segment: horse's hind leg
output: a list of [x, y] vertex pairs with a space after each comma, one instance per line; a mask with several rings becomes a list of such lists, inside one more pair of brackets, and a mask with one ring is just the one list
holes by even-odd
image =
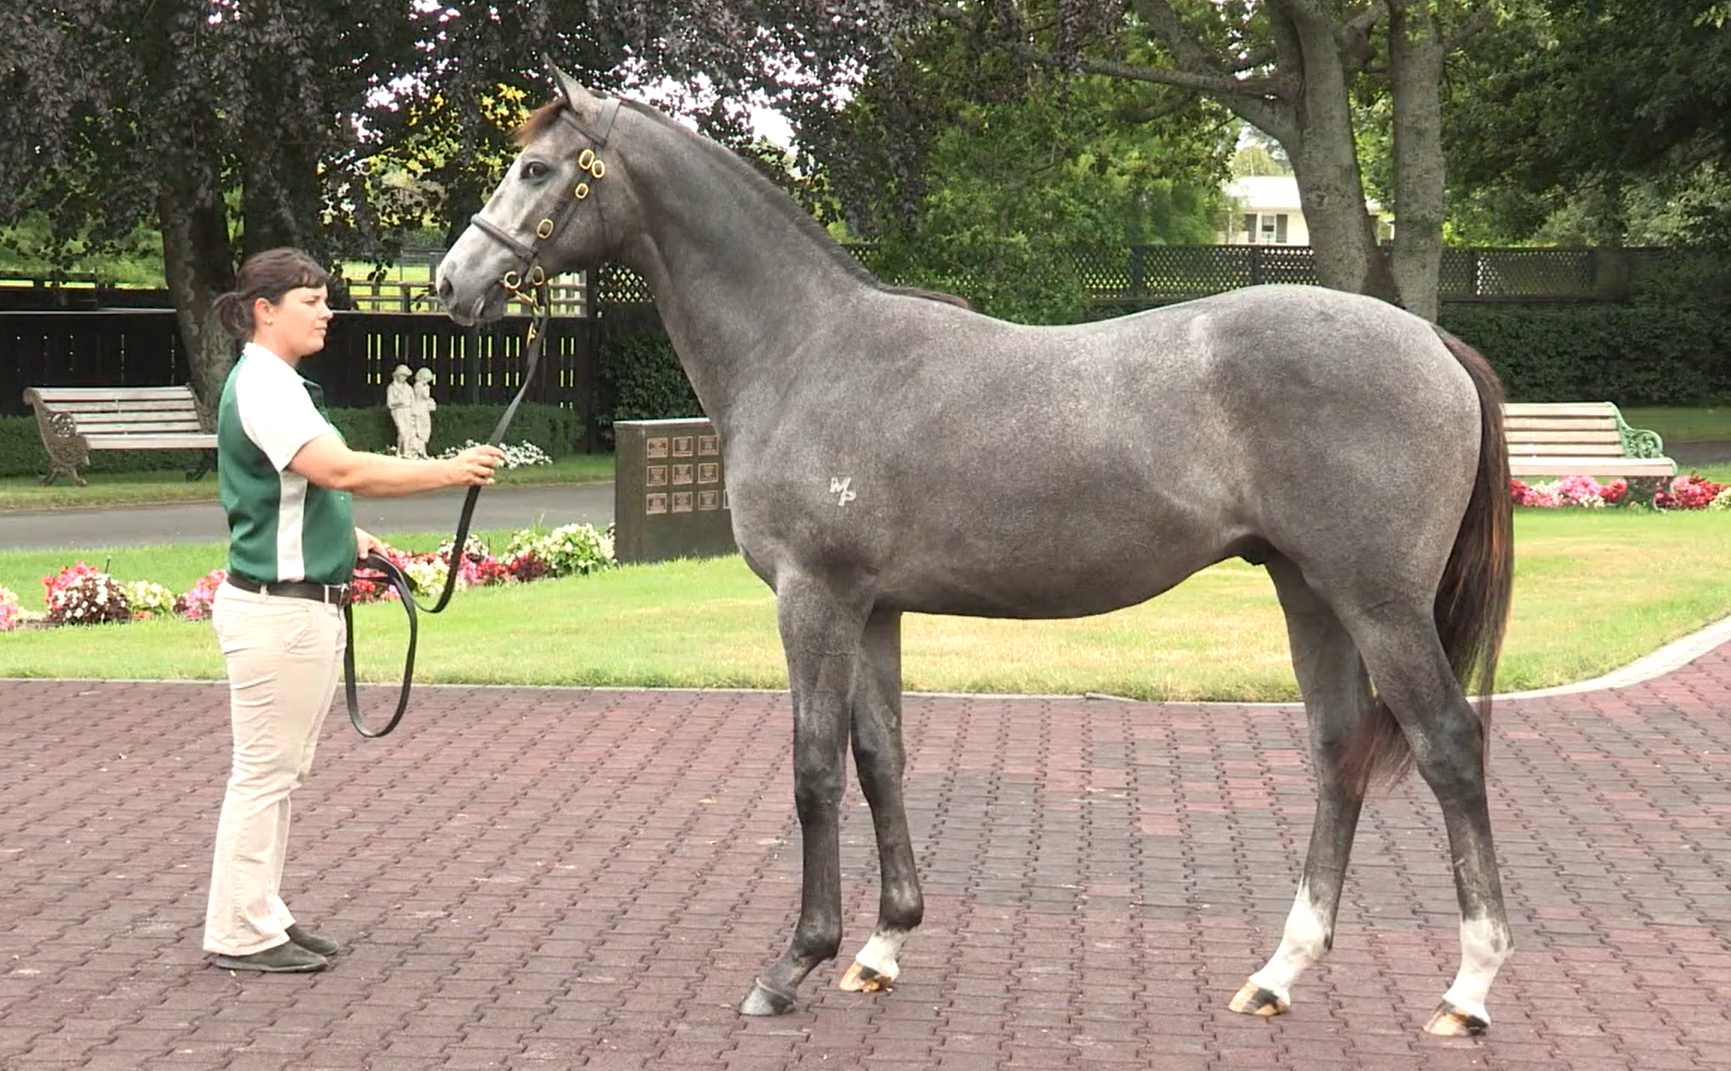
[[1420, 773], [1437, 798], [1445, 820], [1461, 915], [1462, 960], [1455, 980], [1424, 1028], [1427, 1033], [1445, 1035], [1481, 1034], [1489, 1027], [1485, 1001], [1496, 974], [1513, 947], [1493, 844], [1486, 786], [1484, 725], [1464, 695], [1449, 664], [1428, 606], [1399, 607], [1387, 604], [1355, 616], [1344, 612], [1379, 694], [1399, 724]]
[[872, 813], [879, 856], [881, 881], [879, 917], [875, 931], [840, 982], [840, 989], [854, 991], [877, 991], [890, 988], [899, 973], [898, 952], [905, 938], [922, 921], [923, 905], [907, 823], [902, 786], [905, 763], [901, 721], [900, 612], [876, 610], [866, 625], [860, 665], [856, 672], [852, 710], [852, 745], [860, 783]]
[[1330, 947], [1345, 872], [1364, 797], [1363, 788], [1345, 783], [1337, 769], [1346, 738], [1368, 701], [1368, 686], [1356, 646], [1332, 610], [1315, 595], [1291, 561], [1277, 557], [1267, 564], [1286, 616], [1293, 662], [1308, 718], [1311, 753], [1318, 781], [1318, 797], [1311, 837], [1299, 887], [1279, 948], [1263, 968], [1253, 975], [1228, 1005], [1236, 1013], [1278, 1015], [1290, 1007], [1290, 989], [1302, 972], [1319, 961]]

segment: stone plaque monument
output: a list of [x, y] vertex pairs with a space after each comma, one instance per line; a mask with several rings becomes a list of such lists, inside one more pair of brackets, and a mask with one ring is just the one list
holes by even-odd
[[651, 562], [683, 557], [712, 557], [736, 553], [719, 439], [711, 423], [703, 418], [615, 422], [615, 554], [620, 563]]

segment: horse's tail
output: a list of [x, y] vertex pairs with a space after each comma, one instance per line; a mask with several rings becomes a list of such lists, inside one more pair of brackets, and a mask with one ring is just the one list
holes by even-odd
[[[1510, 604], [1513, 567], [1512, 505], [1506, 437], [1502, 425], [1502, 389], [1497, 376], [1480, 354], [1460, 340], [1437, 327], [1441, 340], [1471, 377], [1480, 401], [1480, 449], [1475, 484], [1435, 597], [1434, 616], [1444, 650], [1463, 691], [1477, 690], [1481, 740], [1488, 735], [1496, 672]], [[1413, 761], [1409, 743], [1381, 698], [1373, 698], [1341, 757], [1340, 773], [1345, 783], [1362, 791], [1375, 781], [1395, 782], [1410, 770]]]

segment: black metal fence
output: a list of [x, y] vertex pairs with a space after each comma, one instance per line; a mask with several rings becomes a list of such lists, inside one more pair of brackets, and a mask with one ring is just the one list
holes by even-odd
[[[509, 401], [522, 383], [525, 317], [510, 317], [482, 327], [465, 328], [441, 315], [341, 312], [334, 317], [324, 350], [307, 361], [303, 370], [324, 387], [328, 404], [341, 407], [382, 405], [392, 371], [398, 364], [433, 370], [437, 400], [458, 403], [502, 404]], [[26, 414], [21, 392], [29, 386], [143, 386], [190, 382], [191, 371], [171, 309], [113, 309], [0, 311], [0, 414]], [[559, 317], [525, 399], [577, 408], [589, 426], [597, 404], [599, 322], [592, 318]]]

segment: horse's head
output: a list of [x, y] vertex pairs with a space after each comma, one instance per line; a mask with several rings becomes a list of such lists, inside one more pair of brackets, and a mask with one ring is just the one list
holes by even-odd
[[620, 101], [595, 95], [548, 62], [562, 98], [535, 112], [517, 134], [522, 150], [481, 211], [444, 257], [437, 272], [436, 292], [451, 318], [467, 324], [500, 317], [513, 293], [536, 286], [550, 275], [596, 267], [609, 257], [633, 211], [620, 174], [607, 171], [612, 162], [607, 150]]

